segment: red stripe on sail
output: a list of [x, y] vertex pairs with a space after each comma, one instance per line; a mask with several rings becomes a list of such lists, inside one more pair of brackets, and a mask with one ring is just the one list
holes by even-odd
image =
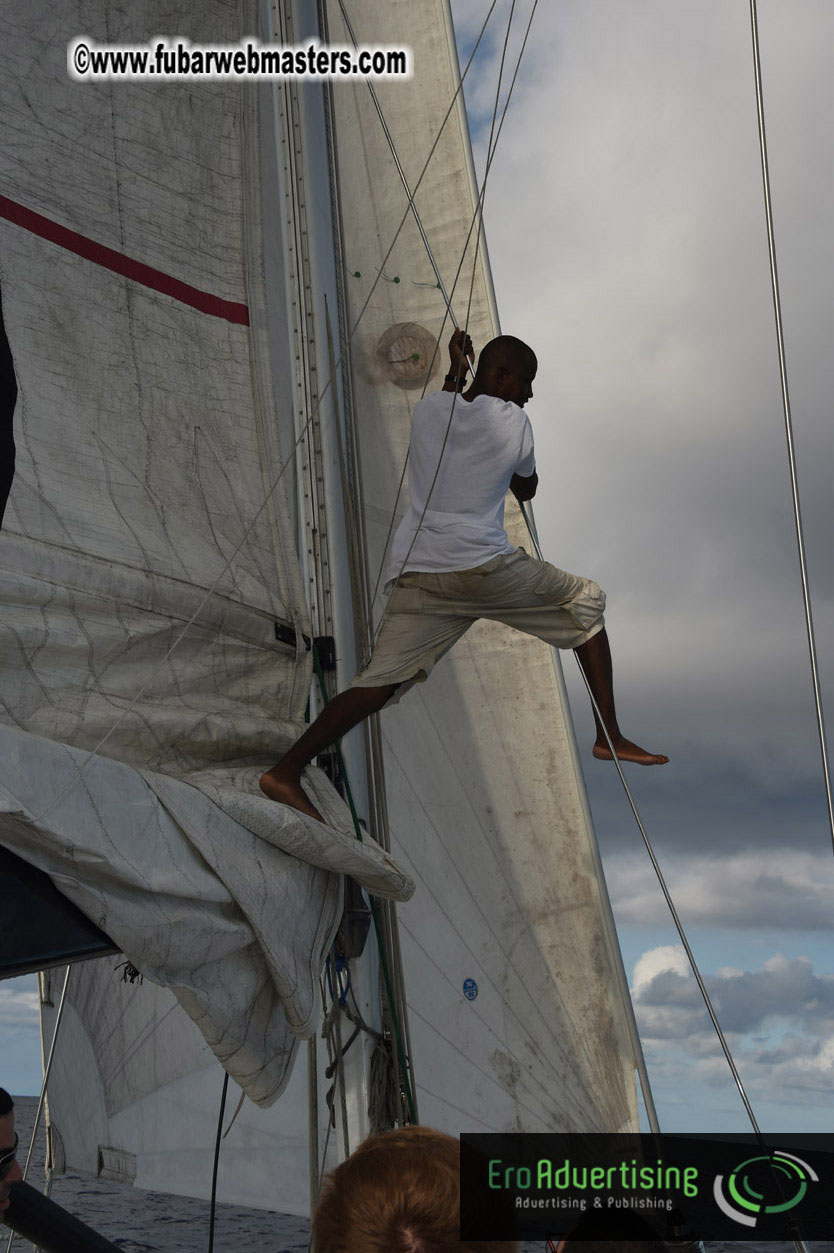
[[63, 226], [32, 210], [0, 194], [0, 216], [21, 227], [84, 258], [125, 277], [169, 296], [204, 313], [241, 325], [249, 326], [249, 311], [245, 304], [222, 299], [200, 290], [165, 273], [116, 251]]

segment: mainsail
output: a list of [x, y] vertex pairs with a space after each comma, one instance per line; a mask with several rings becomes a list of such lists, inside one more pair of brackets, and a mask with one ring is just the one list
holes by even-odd
[[[3, 41], [3, 302], [18, 381], [18, 467], [1, 542], [5, 572], [3, 734], [10, 737], [0, 842], [42, 868], [121, 946], [147, 978], [124, 984], [108, 959], [75, 967], [48, 1099], [56, 1161], [148, 1187], [206, 1194], [223, 1064], [255, 1102], [246, 1101], [223, 1146], [222, 1198], [303, 1213], [308, 1199], [308, 1144], [317, 1175], [330, 1119], [322, 1044], [292, 1070], [298, 1040], [320, 1024], [319, 975], [341, 917], [343, 873], [378, 895], [405, 900], [386, 944], [402, 961], [413, 1089], [421, 1122], [448, 1130], [624, 1129], [636, 1124], [632, 1029], [557, 661], [546, 646], [491, 623], [476, 624], [431, 679], [382, 716], [379, 731], [347, 740], [344, 753], [357, 803], [374, 836], [357, 844], [344, 806], [321, 772], [311, 784], [333, 834], [259, 798], [256, 777], [300, 730], [310, 690], [313, 636], [334, 637], [339, 688], [350, 678], [370, 630], [372, 590], [385, 555], [414, 401], [443, 371], [433, 345], [450, 331], [421, 237], [410, 218], [388, 146], [362, 79], [329, 85], [72, 84], [65, 76], [65, 44], [80, 32], [105, 43], [140, 43], [161, 32], [215, 45], [258, 34], [267, 39], [348, 41], [338, 0], [238, 6], [80, 0], [59, 10], [35, 2]], [[376, 87], [409, 182], [415, 185], [460, 81], [447, 2], [347, 5], [358, 40], [413, 47], [415, 78]], [[416, 199], [441, 274], [451, 286], [477, 206], [463, 99], [458, 95]], [[372, 1034], [386, 1032], [377, 956], [371, 945], [348, 965], [365, 1030], [345, 1061], [333, 1153], [340, 1156], [368, 1131]], [[484, 243], [471, 235], [455, 306], [465, 311], [474, 264], [470, 334], [481, 345], [499, 329]], [[45, 1038], [54, 1023], [55, 975], [43, 979]], [[516, 512], [509, 535], [525, 542]]]

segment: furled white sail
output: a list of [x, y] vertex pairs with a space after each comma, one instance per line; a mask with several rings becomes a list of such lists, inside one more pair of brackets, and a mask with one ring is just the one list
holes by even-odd
[[[233, 1000], [214, 1034], [196, 1028], [164, 986], [122, 983], [107, 960], [76, 968], [48, 1099], [58, 1159], [140, 1185], [206, 1194], [222, 1073], [205, 1040], [256, 1100], [282, 1099], [266, 1113], [247, 1101], [223, 1146], [221, 1198], [303, 1212], [307, 1202], [307, 1139], [327, 1129], [323, 1046], [318, 1078], [290, 1065], [295, 1037], [316, 1027], [315, 983], [339, 917], [340, 895], [330, 868], [350, 873], [377, 894], [414, 899], [398, 911], [414, 1080], [421, 1122], [447, 1129], [620, 1129], [636, 1123], [629, 1017], [558, 667], [546, 646], [493, 624], [477, 624], [431, 678], [382, 716], [385, 800], [372, 803], [360, 732], [344, 748], [361, 814], [389, 812], [378, 844], [353, 844], [344, 808], [321, 774], [310, 783], [336, 828], [327, 848], [312, 825], [259, 801], [254, 777], [300, 729], [312, 677], [304, 636], [333, 632], [342, 687], [356, 660], [357, 554], [371, 588], [383, 560], [410, 423], [445, 312], [423, 244], [410, 218], [386, 259], [407, 203], [364, 81], [332, 84], [332, 117], [320, 86], [73, 85], [64, 76], [65, 42], [82, 32], [110, 44], [178, 33], [203, 43], [234, 42], [247, 32], [304, 39], [320, 29], [313, 0], [238, 6], [79, 0], [55, 13], [37, 0], [0, 47], [6, 132], [1, 192], [26, 209], [212, 297], [209, 311], [46, 239], [22, 223], [2, 222], [4, 307], [20, 388], [20, 464], [1, 544], [11, 586], [5, 660], [17, 686], [2, 721], [37, 740], [40, 791], [14, 778], [0, 839], [42, 866], [114, 935], [117, 923], [91, 885], [113, 829], [125, 832], [117, 856], [130, 863], [146, 837], [175, 846], [164, 873], [194, 879], [194, 893], [176, 889], [202, 926], [187, 943], [187, 991], [144, 954], [133, 960], [185, 1002], [243, 992], [244, 980], [215, 982], [204, 943], [222, 947], [266, 997], [244, 1037]], [[376, 87], [408, 178], [415, 184], [458, 84], [458, 70], [447, 0], [347, 0], [358, 39], [413, 47], [415, 78]], [[451, 286], [476, 205], [464, 106], [458, 99], [416, 198], [443, 280]], [[338, 1156], [368, 1129], [370, 1036], [363, 1032], [349, 1059], [343, 1118], [329, 1143]], [[482, 239], [468, 329], [481, 346], [498, 326]], [[351, 970], [369, 1027], [382, 1025], [372, 946]], [[55, 837], [81, 799], [89, 806], [68, 839], [87, 867], [58, 866]], [[81, 784], [51, 808], [80, 759], [125, 714]], [[273, 1013], [276, 1021], [256, 1083], [250, 1047]], [[126, 824], [113, 811], [142, 791], [150, 818]], [[463, 322], [474, 255], [474, 233], [453, 305]], [[332, 42], [346, 41], [339, 4], [322, 5]], [[47, 980], [44, 1020], [48, 1038], [57, 1002], [54, 977]], [[525, 542], [516, 513], [510, 537]]]

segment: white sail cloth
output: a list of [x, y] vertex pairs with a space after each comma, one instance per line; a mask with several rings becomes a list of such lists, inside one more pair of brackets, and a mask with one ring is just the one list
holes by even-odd
[[[341, 891], [334, 873], [351, 873], [375, 893], [408, 897], [410, 882], [375, 845], [355, 842], [346, 810], [322, 775], [314, 786], [316, 802], [336, 826], [329, 831], [260, 797], [256, 778], [301, 730], [311, 677], [309, 621], [284, 489], [274, 378], [266, 338], [255, 93], [229, 85], [81, 86], [66, 78], [66, 42], [80, 33], [111, 43], [134, 41], [158, 30], [221, 44], [241, 37], [239, 6], [204, 5], [185, 18], [180, 4], [164, 0], [125, 6], [78, 2], [54, 9], [44, 2], [30, 5], [23, 21], [0, 19], [0, 77], [5, 139], [0, 157], [2, 278], [5, 320], [19, 389], [15, 426], [17, 467], [0, 544], [0, 716], [2, 725], [0, 841], [40, 868], [111, 937], [146, 976], [173, 990], [225, 1066], [254, 1100], [268, 1105], [285, 1085], [297, 1038], [314, 1030], [317, 978], [339, 920]], [[108, 738], [78, 779], [79, 763]]]
[[187, 782], [98, 757], [79, 774], [84, 752], [0, 726], [0, 838], [4, 845], [48, 873], [64, 894], [96, 922], [147, 977], [172, 990], [225, 1067], [255, 1102], [270, 1105], [285, 1087], [298, 1039], [314, 1033], [318, 1016], [317, 978], [341, 915], [341, 880], [333, 872], [352, 875], [374, 893], [406, 899], [414, 888], [373, 840], [359, 844], [352, 833], [340, 833], [347, 812], [327, 785], [315, 788], [316, 800], [334, 826], [327, 827], [254, 794], [259, 769], [201, 772]]

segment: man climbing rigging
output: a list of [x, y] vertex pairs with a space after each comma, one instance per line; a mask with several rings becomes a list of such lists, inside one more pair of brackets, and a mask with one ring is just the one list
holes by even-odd
[[[479, 617], [497, 620], [563, 649], [574, 648], [619, 759], [646, 765], [666, 763], [668, 757], [648, 752], [623, 736], [615, 714], [611, 656], [603, 619], [605, 596], [596, 583], [560, 570], [513, 547], [502, 524], [507, 489], [521, 502], [531, 499], [537, 488], [532, 430], [523, 408], [531, 396], [538, 361], [530, 347], [510, 335], [493, 339], [482, 350], [471, 386], [460, 395], [473, 354], [470, 338], [456, 329], [449, 344], [451, 367], [442, 391], [425, 396], [414, 409], [410, 446], [410, 507], [395, 535], [386, 584], [391, 591], [373, 654], [367, 666], [331, 701], [292, 748], [261, 778], [260, 787], [268, 797], [322, 820], [301, 786], [301, 773], [314, 757], [368, 716], [400, 698], [416, 682], [424, 681], [435, 664]], [[597, 714], [593, 756], [604, 761], [613, 759]]]

